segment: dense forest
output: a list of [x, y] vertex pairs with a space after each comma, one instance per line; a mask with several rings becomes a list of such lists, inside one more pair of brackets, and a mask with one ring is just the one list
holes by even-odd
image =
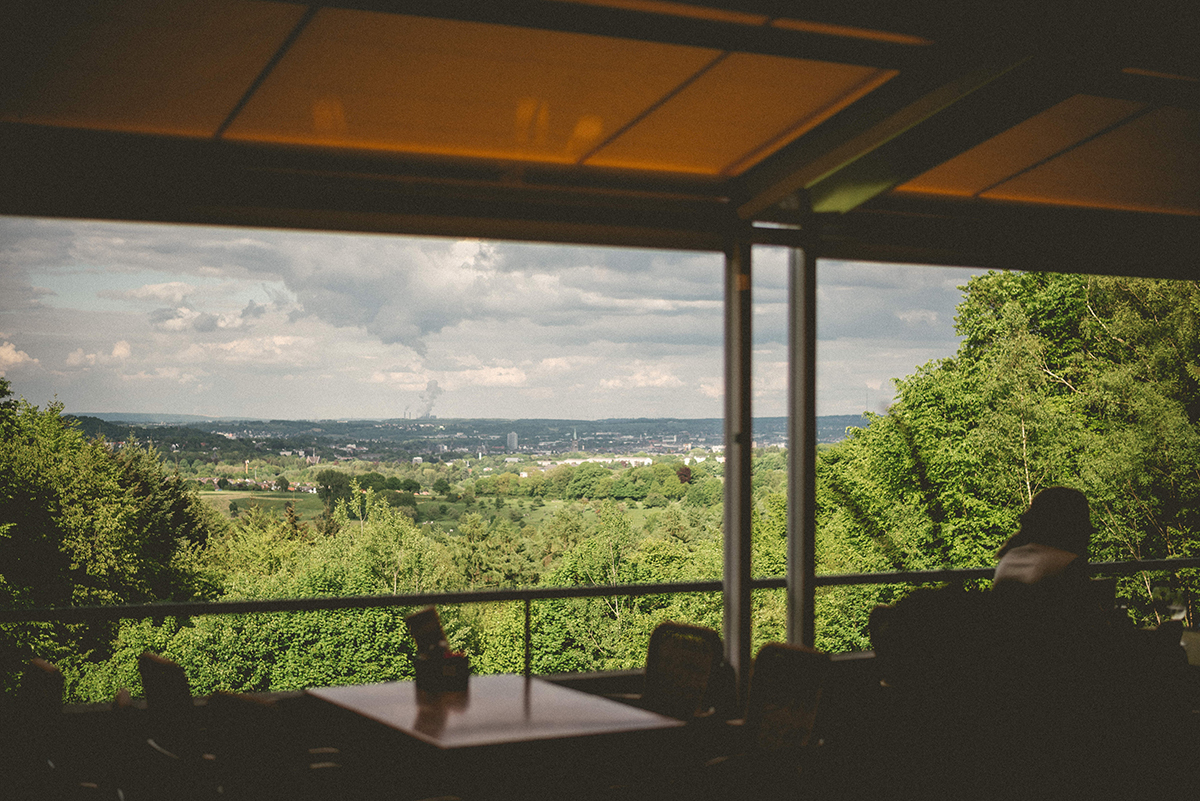
[[[482, 472], [462, 463], [323, 466], [304, 475], [320, 487], [321, 515], [305, 521], [291, 505], [277, 512], [253, 505], [231, 517], [216, 512], [176, 463], [145, 446], [87, 438], [53, 405], [43, 410], [13, 398], [0, 378], [0, 604], [5, 608], [176, 600], [371, 594], [514, 586], [631, 583], [719, 578], [721, 571], [721, 465], [666, 457], [646, 466], [588, 464]], [[1082, 489], [1091, 501], [1094, 524], [1092, 561], [1197, 556], [1200, 509], [1200, 289], [1193, 283], [1054, 274], [993, 273], [971, 279], [956, 315], [961, 344], [955, 356], [925, 364], [900, 381], [892, 408], [818, 453], [818, 573], [988, 566], [1030, 499], [1042, 487], [1061, 484]], [[129, 621], [108, 627], [43, 624], [0, 627], [3, 686], [10, 690], [21, 661], [38, 654], [63, 666], [72, 699], [107, 700], [122, 685], [138, 690], [136, 655], [149, 648], [183, 663], [196, 691], [284, 689], [411, 677], [411, 645], [399, 609], [329, 613], [288, 613]], [[533, 667], [538, 673], [640, 666], [650, 629], [667, 617], [720, 628], [720, 594], [666, 594], [648, 597], [543, 601], [533, 604]], [[452, 646], [468, 652], [478, 672], [515, 671], [522, 667], [523, 610], [520, 604], [470, 604], [441, 609]], [[786, 453], [767, 448], [753, 459], [753, 572], [759, 577], [785, 572]], [[870, 647], [865, 623], [872, 606], [894, 600], [912, 587], [879, 586], [825, 588], [818, 593], [817, 646], [832, 651]], [[1140, 574], [1121, 579], [1120, 591], [1137, 623], [1153, 622], [1164, 593], [1189, 600], [1197, 588], [1193, 570], [1176, 575]], [[784, 600], [778, 590], [755, 592], [755, 644], [784, 637]]]

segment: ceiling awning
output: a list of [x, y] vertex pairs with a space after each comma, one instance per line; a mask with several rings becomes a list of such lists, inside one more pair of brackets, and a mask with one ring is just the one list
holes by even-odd
[[[307, 4], [253, 0], [16, 3], [1, 35], [0, 138], [8, 155], [0, 169], [0, 212], [716, 249], [736, 238], [814, 246], [831, 255], [1041, 269], [1081, 269], [1083, 257], [1060, 242], [1087, 240], [1090, 269], [1194, 277], [1200, 217], [1200, 24], [1194, 4], [1172, 1], [1150, 15], [1134, 3], [1093, 2], [1080, 9], [1028, 2], [947, 11], [942, 3], [914, 3], [885, 14], [826, 2], [603, 0], [385, 0]], [[1139, 253], [1154, 253], [1155, 264], [1132, 265]]]

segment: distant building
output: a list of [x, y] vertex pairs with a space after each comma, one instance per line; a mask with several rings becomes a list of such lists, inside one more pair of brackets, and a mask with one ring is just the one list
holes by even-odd
[[507, 437], [507, 447], [509, 451], [516, 451], [518, 447], [518, 436], [516, 432], [510, 432]]

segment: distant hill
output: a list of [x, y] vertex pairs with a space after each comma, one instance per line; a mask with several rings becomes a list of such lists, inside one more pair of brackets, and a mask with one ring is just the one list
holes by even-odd
[[[86, 435], [104, 434], [108, 439], [119, 441], [129, 437], [179, 443], [195, 439], [209, 442], [205, 447], [213, 447], [212, 437], [218, 434], [244, 440], [272, 440], [281, 447], [315, 446], [317, 440], [330, 443], [357, 440], [397, 443], [419, 439], [437, 440], [471, 451], [479, 447], [459, 440], [501, 441], [511, 431], [518, 433], [520, 442], [527, 445], [546, 440], [578, 439], [586, 450], [620, 441], [627, 446], [634, 437], [647, 441], [668, 436], [674, 441], [701, 444], [719, 444], [723, 434], [722, 418], [610, 418], [605, 420], [452, 418], [317, 420], [268, 420], [161, 413], [74, 413]], [[831, 444], [845, 439], [847, 428], [867, 425], [863, 415], [826, 415], [817, 417], [817, 438], [820, 443]], [[755, 441], [765, 446], [786, 444], [787, 417], [756, 417], [753, 422]], [[417, 453], [427, 446], [412, 446]], [[229, 442], [217, 443], [228, 448]]]
[[128, 424], [147, 425], [173, 425], [211, 422], [222, 419], [234, 419], [232, 418], [220, 418], [198, 415], [155, 413], [122, 413], [72, 412], [71, 415], [79, 418], [90, 417], [108, 422]]
[[852, 427], [866, 427], [868, 420], [865, 415], [827, 415], [817, 417], [817, 441], [823, 443], [836, 443], [846, 438], [846, 429]]

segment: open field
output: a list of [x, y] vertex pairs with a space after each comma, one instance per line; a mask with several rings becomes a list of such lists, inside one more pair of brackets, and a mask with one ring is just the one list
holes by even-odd
[[230, 501], [236, 502], [239, 512], [246, 512], [253, 506], [257, 506], [270, 513], [282, 518], [287, 503], [293, 503], [296, 513], [302, 521], [310, 522], [318, 518], [323, 510], [323, 504], [318, 495], [303, 492], [249, 491], [227, 491], [200, 492], [200, 499], [228, 518]]
[[[530, 498], [504, 498], [504, 505], [497, 510], [494, 497], [484, 497], [469, 506], [460, 502], [432, 501], [422, 500], [418, 502], [418, 522], [427, 522], [447, 532], [456, 528], [458, 518], [467, 511], [481, 515], [486, 522], [495, 517], [540, 528], [550, 520], [561, 508], [574, 506], [582, 509], [585, 518], [594, 517], [595, 513], [590, 503], [571, 500], [549, 499], [536, 506]], [[654, 510], [642, 508], [635, 502], [624, 502], [627, 515], [635, 528], [642, 527], [648, 514]]]
[[[502, 508], [496, 509], [494, 497], [481, 498], [471, 505], [422, 497], [418, 502], [419, 523], [427, 521], [445, 531], [455, 529], [459, 516], [468, 511], [478, 513], [487, 521], [496, 516], [540, 527], [553, 517], [556, 512], [565, 506], [580, 505], [579, 501], [547, 500], [535, 507], [533, 499], [505, 497]], [[245, 513], [254, 505], [282, 519], [286, 503], [293, 502], [297, 515], [304, 521], [313, 523], [323, 512], [323, 504], [318, 495], [310, 493], [224, 490], [200, 493], [200, 499], [228, 518], [230, 501], [236, 503], [240, 513]], [[635, 527], [641, 527], [651, 509], [645, 509], [635, 502], [624, 502], [631, 522]], [[594, 514], [589, 503], [584, 508], [585, 516]]]

